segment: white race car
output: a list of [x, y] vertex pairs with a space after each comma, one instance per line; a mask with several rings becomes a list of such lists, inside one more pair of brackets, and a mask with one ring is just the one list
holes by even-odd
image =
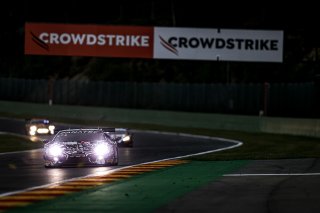
[[44, 147], [44, 151], [43, 156], [44, 160], [44, 164], [46, 168], [51, 167], [56, 167], [68, 165], [74, 165], [78, 166], [83, 165], [95, 165], [100, 166], [113, 165], [118, 165], [118, 148], [117, 143], [119, 142], [110, 137], [109, 133], [105, 132], [101, 129], [70, 129], [66, 130], [62, 130], [57, 133], [51, 141], [45, 142]]
[[31, 136], [38, 135], [53, 135], [55, 130], [55, 126], [53, 124], [52, 125], [48, 119], [34, 118], [32, 119], [26, 119], [26, 125], [25, 123], [26, 129], [26, 133]]
[[118, 146], [121, 147], [133, 147], [133, 133], [128, 130], [129, 129], [121, 128], [104, 128], [104, 131], [108, 133], [112, 139], [118, 142]]

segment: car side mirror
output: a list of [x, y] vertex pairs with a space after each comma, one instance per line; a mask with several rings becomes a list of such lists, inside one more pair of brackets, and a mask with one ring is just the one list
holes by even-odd
[[42, 140], [43, 144], [45, 144], [49, 142], [49, 140], [45, 139], [46, 140]]

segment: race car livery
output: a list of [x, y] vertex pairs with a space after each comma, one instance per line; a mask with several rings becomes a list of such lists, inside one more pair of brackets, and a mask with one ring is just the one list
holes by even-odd
[[118, 165], [118, 152], [117, 141], [113, 140], [108, 133], [104, 132], [100, 129], [70, 129], [68, 130], [62, 130], [57, 133], [51, 141], [45, 143], [43, 155], [45, 167], [56, 167], [68, 165], [96, 165], [100, 166], [113, 165]]
[[128, 130], [129, 129], [121, 128], [104, 128], [104, 131], [110, 135], [110, 136], [113, 140], [117, 141], [118, 146], [121, 147], [133, 147], [133, 133]]

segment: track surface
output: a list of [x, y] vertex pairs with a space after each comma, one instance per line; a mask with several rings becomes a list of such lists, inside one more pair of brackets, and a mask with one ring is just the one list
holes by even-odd
[[[320, 159], [282, 159], [284, 160], [271, 160], [253, 161], [234, 174], [227, 175], [221, 179], [185, 195], [161, 208], [157, 212], [235, 212], [279, 212], [283, 213], [320, 212], [320, 186], [319, 182], [320, 168]], [[113, 169], [115, 167], [82, 168], [44, 169], [42, 163], [41, 150], [30, 152], [0, 155], [0, 194], [26, 188], [60, 181], [71, 178]], [[134, 148], [120, 148], [120, 167], [140, 163], [215, 149], [232, 145], [226, 142], [195, 138], [176, 135], [166, 135], [154, 133], [137, 132]], [[24, 132], [24, 123], [18, 120], [8, 120], [0, 119], [0, 131], [8, 131], [18, 133]]]
[[293, 159], [271, 160], [259, 160], [253, 161], [238, 171], [234, 174], [227, 175], [219, 180], [194, 191], [178, 199], [159, 209], [156, 213], [183, 212], [213, 212], [234, 213], [238, 212], [255, 213], [265, 212], [266, 213], [311, 213], [320, 212], [320, 183], [319, 179], [320, 163], [319, 159], [313, 159]]
[[[234, 145], [234, 143], [230, 143], [225, 141], [191, 137], [172, 134], [162, 134], [149, 132], [135, 132], [134, 148], [119, 148], [119, 167], [92, 167], [70, 168], [65, 168], [45, 169], [43, 165], [42, 150], [35, 150], [27, 152], [7, 154], [0, 154], [0, 194], [21, 190], [28, 188], [57, 182], [76, 177], [107, 171], [116, 168], [140, 163], [147, 162], [196, 153], [217, 149]], [[24, 134], [24, 122], [21, 120], [0, 119], [0, 131], [6, 131], [20, 134]], [[66, 128], [59, 125], [58, 128]]]

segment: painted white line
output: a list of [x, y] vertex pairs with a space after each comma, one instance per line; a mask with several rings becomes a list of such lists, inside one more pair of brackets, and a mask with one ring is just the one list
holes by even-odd
[[29, 137], [25, 135], [23, 135], [16, 133], [6, 132], [0, 131], [0, 135], [8, 135], [20, 137], [29, 139]]
[[222, 176], [227, 177], [240, 177], [257, 176], [320, 176], [320, 173], [278, 173], [270, 174], [267, 173], [263, 174], [227, 174]]
[[162, 134], [171, 135], [180, 136], [196, 138], [206, 139], [213, 140], [217, 140], [232, 143], [238, 144], [241, 143], [242, 145], [242, 142], [236, 140], [228, 139], [223, 138], [215, 137], [200, 135], [196, 135], [184, 133], [183, 133], [165, 132], [149, 130], [144, 131], [140, 130], [131, 130], [134, 132], [140, 132], [149, 133]]
[[[208, 136], [196, 135], [180, 133], [163, 132], [153, 131], [141, 131], [139, 132], [154, 133], [159, 134], [176, 135], [188, 137], [200, 138], [204, 139], [213, 140], [217, 141], [216, 140], [233, 143], [236, 144], [231, 146], [213, 150], [192, 154], [180, 156], [169, 158], [143, 163], [140, 165], [150, 163], [159, 162], [167, 160], [171, 160], [185, 158], [200, 155], [222, 151], [235, 148], [240, 146], [244, 144], [243, 143], [239, 141], [232, 140], [220, 138], [217, 138]], [[141, 164], [136, 164], [139, 165]]]
[[25, 119], [21, 118], [5, 117], [0, 117], [1, 120], [10, 120], [21, 121], [25, 121]]
[[[15, 154], [28, 152], [32, 152], [40, 150], [42, 150], [42, 148], [37, 149], [27, 150], [22, 151], [18, 151], [8, 152], [0, 153], [0, 156], [3, 155]], [[20, 137], [27, 139], [31, 140], [30, 139], [28, 136], [15, 133], [6, 132], [2, 132], [1, 130], [0, 135], [10, 135]]]
[[129, 168], [136, 166], [152, 163], [160, 162], [168, 160], [173, 160], [178, 159], [195, 156], [205, 154], [226, 150], [238, 147], [242, 145], [243, 143], [239, 141], [225, 139], [206, 136], [177, 133], [164, 132], [152, 131], [140, 131], [138, 132], [143, 132], [159, 134], [179, 135], [187, 137], [202, 138], [208, 139], [211, 140], [220, 140], [226, 142], [234, 143], [236, 145], [234, 145], [227, 147], [203, 152], [192, 154], [180, 156], [169, 158], [158, 160], [147, 162], [137, 164], [123, 167], [109, 170], [107, 171], [101, 172], [97, 172], [94, 174], [68, 179], [61, 181], [49, 184], [42, 185], [34, 187], [32, 187], [21, 190], [14, 191], [6, 193], [0, 194], [0, 198], [1, 197], [17, 194], [20, 193], [37, 189], [46, 188], [53, 186], [54, 186], [67, 182], [84, 178], [99, 176], [106, 175], [111, 173]]
[[10, 152], [0, 153], [0, 156], [3, 155], [17, 154], [22, 153], [31, 152], [29, 153], [35, 152], [42, 151], [42, 148], [40, 148], [38, 149], [27, 150], [21, 151], [16, 151]]

